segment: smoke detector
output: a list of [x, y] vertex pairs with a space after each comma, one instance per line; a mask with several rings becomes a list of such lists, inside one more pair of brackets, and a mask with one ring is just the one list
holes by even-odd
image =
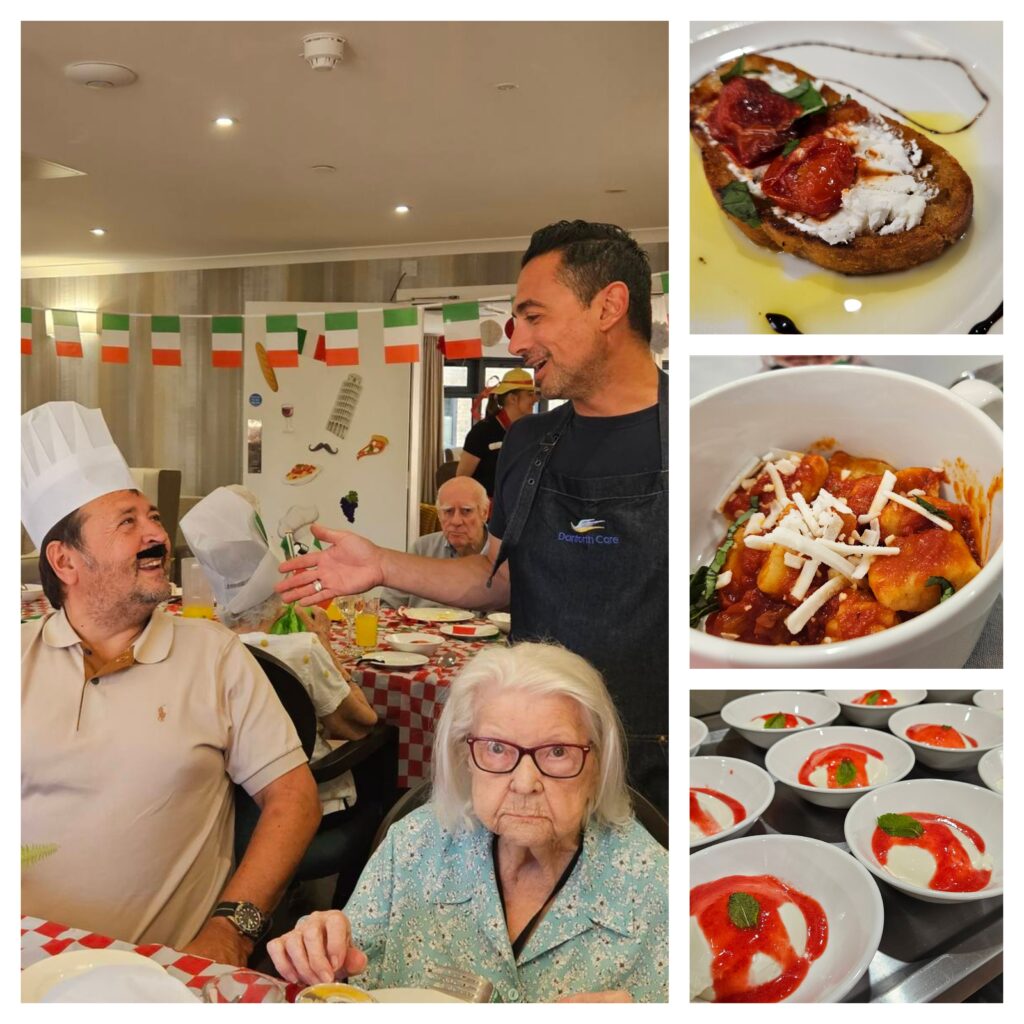
[[333, 33], [314, 33], [304, 37], [304, 57], [314, 71], [324, 71], [331, 70], [344, 59], [344, 53], [345, 39]]
[[87, 61], [70, 64], [65, 67], [65, 75], [74, 81], [92, 88], [111, 88], [133, 84], [137, 79], [137, 74], [129, 68], [115, 63], [99, 61]]

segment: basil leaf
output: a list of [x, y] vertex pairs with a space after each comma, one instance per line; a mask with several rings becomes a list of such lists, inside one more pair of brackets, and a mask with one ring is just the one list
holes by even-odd
[[747, 74], [765, 74], [762, 70], [745, 68], [745, 55], [741, 55], [737, 62], [726, 71], [720, 75], [720, 81], [724, 83], [736, 77]]
[[690, 577], [690, 627], [696, 626], [704, 616], [719, 608], [719, 603], [716, 596], [709, 602], [703, 597], [706, 584], [706, 579], [709, 574], [710, 566], [705, 565], [698, 568]]
[[955, 588], [951, 582], [945, 578], [940, 576], [930, 576], [926, 582], [926, 586], [938, 585], [941, 589], [940, 604], [951, 597], [955, 592]]
[[915, 496], [915, 501], [924, 509], [934, 515], [939, 517], [952, 524], [952, 519], [947, 513], [928, 502], [920, 496]]
[[786, 728], [786, 713], [778, 712], [770, 718], [765, 721], [764, 729], [771, 729]]
[[839, 787], [847, 787], [854, 783], [857, 775], [856, 768], [852, 760], [844, 758], [838, 767], [836, 773], [836, 782]]
[[888, 835], [901, 838], [918, 838], [924, 834], [924, 827], [921, 822], [909, 815], [893, 813], [886, 813], [877, 818], [877, 825]]
[[782, 156], [788, 156], [795, 149], [799, 146], [801, 140], [799, 138], [795, 138], [786, 143], [781, 153]]
[[810, 79], [806, 79], [795, 88], [783, 94], [786, 98], [795, 101], [803, 108], [803, 112], [799, 115], [797, 119], [825, 109], [827, 105], [821, 95], [813, 85]]
[[748, 893], [737, 892], [730, 894], [728, 902], [728, 912], [731, 922], [738, 928], [745, 929], [756, 928], [761, 908], [757, 899]]
[[880, 691], [872, 691], [866, 698], [864, 702], [865, 705], [876, 705], [881, 697]]
[[733, 216], [752, 227], [761, 227], [761, 221], [746, 182], [737, 180], [731, 182], [719, 191], [722, 206], [725, 212]]
[[756, 496], [751, 496], [749, 508], [736, 519], [730, 526], [723, 542], [717, 550], [714, 558], [710, 564], [698, 568], [690, 577], [690, 625], [695, 626], [706, 615], [720, 607], [716, 594], [716, 584], [719, 573], [726, 560], [729, 551], [734, 544], [734, 536], [739, 527], [749, 519], [759, 508], [760, 498]]

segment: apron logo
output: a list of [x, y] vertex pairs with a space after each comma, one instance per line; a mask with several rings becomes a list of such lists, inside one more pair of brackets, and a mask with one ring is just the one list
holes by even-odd
[[584, 534], [599, 530], [604, 530], [605, 520], [588, 519], [584, 518], [577, 523], [570, 523], [571, 529], [578, 534]]
[[606, 521], [592, 518], [584, 518], [575, 523], [570, 520], [570, 527], [573, 532], [558, 531], [557, 541], [575, 544], [597, 545], [617, 545], [621, 542], [619, 536], [606, 534]]

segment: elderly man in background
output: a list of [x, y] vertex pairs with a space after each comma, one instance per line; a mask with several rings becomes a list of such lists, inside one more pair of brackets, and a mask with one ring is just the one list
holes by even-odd
[[[194, 506], [181, 522], [182, 533], [213, 589], [221, 622], [238, 635], [243, 644], [260, 647], [285, 664], [306, 690], [317, 716], [318, 728], [311, 760], [315, 761], [332, 752], [328, 739], [354, 740], [364, 738], [378, 719], [376, 713], [335, 656], [330, 643], [330, 621], [322, 608], [292, 609], [285, 605], [273, 589], [278, 577], [278, 557], [268, 545], [254, 494], [241, 486], [220, 487]], [[302, 861], [305, 878], [339, 874], [334, 903], [342, 906], [354, 886], [379, 816], [354, 814], [358, 795], [351, 771], [317, 785], [324, 817]], [[341, 862], [343, 853], [351, 852], [352, 829], [368, 828], [363, 855], [358, 866]], [[337, 829], [349, 829], [344, 836]]]
[[[486, 549], [489, 536], [486, 522], [490, 501], [484, 486], [470, 476], [456, 476], [442, 484], [437, 493], [437, 507], [441, 530], [422, 536], [415, 541], [411, 549], [412, 554], [438, 559], [464, 558], [479, 555]], [[441, 607], [439, 603], [426, 598], [384, 587], [380, 594], [381, 603], [395, 609], [402, 607]]]
[[[231, 633], [213, 622], [171, 616], [157, 608], [171, 594], [167, 574], [168, 540], [157, 511], [139, 491], [98, 410], [55, 401], [22, 416], [22, 511], [24, 524], [40, 552], [40, 572], [45, 594], [56, 610], [22, 628], [22, 842], [56, 844], [56, 853], [25, 871], [22, 882], [22, 912], [138, 943], [156, 942], [228, 964], [243, 965], [269, 925], [272, 911], [316, 829], [321, 814], [316, 789], [294, 728], [255, 661]], [[233, 785], [243, 786], [261, 808], [259, 822], [242, 862], [232, 871]]]

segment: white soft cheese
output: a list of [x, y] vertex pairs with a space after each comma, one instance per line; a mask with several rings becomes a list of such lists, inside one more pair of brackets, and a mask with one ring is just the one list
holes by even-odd
[[[719, 831], [730, 828], [734, 825], [734, 816], [732, 811], [724, 802], [713, 796], [703, 793], [696, 793], [698, 804], [705, 813], [710, 815], [719, 827]], [[691, 821], [690, 826], [690, 843], [706, 838], [706, 834], [702, 831]]]
[[793, 90], [800, 84], [797, 75], [785, 71], [774, 65], [770, 65], [763, 73], [746, 73], [744, 77], [761, 80], [776, 92], [785, 93]]
[[712, 951], [700, 927], [696, 917], [690, 916], [690, 1001], [699, 1000], [714, 1001], [713, 981], [711, 973]]
[[[927, 889], [936, 869], [936, 863], [932, 854], [927, 850], [915, 845], [894, 845], [888, 852], [885, 868], [890, 874], [899, 879]], [[990, 855], [981, 853], [970, 838], [953, 826], [949, 826], [953, 835], [960, 843], [967, 855], [973, 870], [991, 870], [993, 865]]]
[[[865, 768], [869, 786], [878, 785], [888, 777], [888, 770], [883, 760], [868, 756]], [[812, 771], [809, 777], [811, 785], [821, 788], [828, 788], [828, 767], [824, 765]], [[835, 787], [839, 789], [848, 787]]]

